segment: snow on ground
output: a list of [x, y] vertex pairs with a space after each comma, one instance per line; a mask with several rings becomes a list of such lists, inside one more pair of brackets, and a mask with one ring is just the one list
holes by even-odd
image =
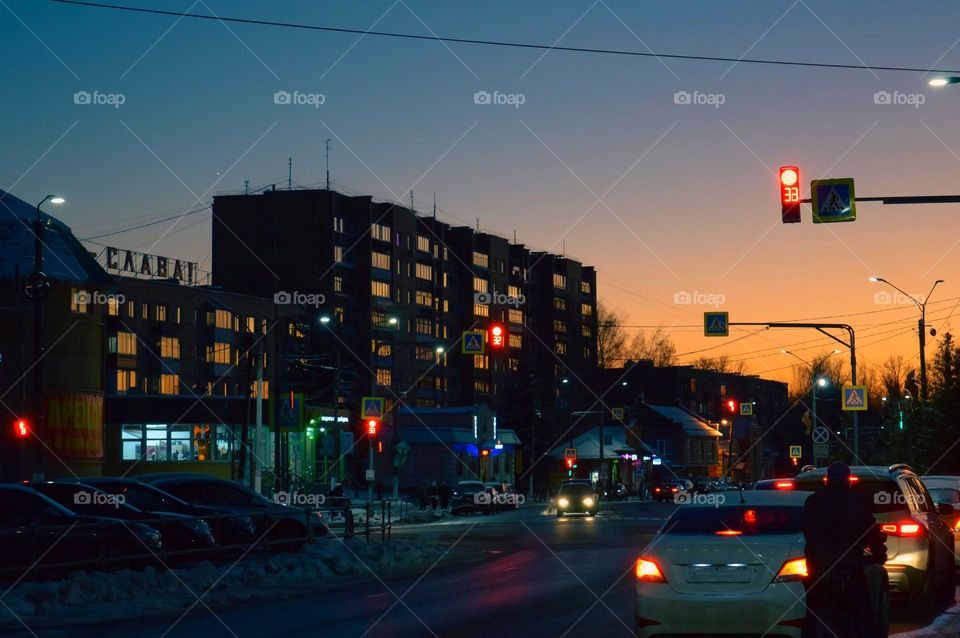
[[79, 617], [88, 622], [133, 617], [149, 614], [183, 613], [201, 597], [210, 606], [278, 596], [275, 587], [320, 584], [342, 575], [369, 573], [380, 575], [391, 570], [418, 566], [429, 567], [444, 554], [445, 548], [436, 543], [426, 543], [403, 539], [391, 540], [384, 544], [355, 538], [342, 542], [329, 538], [309, 544], [296, 554], [249, 555], [235, 565], [228, 561], [218, 565], [205, 561], [196, 565], [167, 570], [150, 567], [139, 571], [95, 572], [78, 571], [61, 581], [20, 583], [4, 596], [0, 608], [0, 626], [20, 626], [13, 613], [29, 624], [55, 624], [59, 621], [76, 622]]

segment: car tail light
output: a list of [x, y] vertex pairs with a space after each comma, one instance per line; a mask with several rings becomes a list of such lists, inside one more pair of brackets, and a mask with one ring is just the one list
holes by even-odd
[[675, 492], [674, 493], [678, 492], [678, 488], [674, 487], [675, 488], [671, 488], [671, 492]]
[[[859, 481], [859, 477], [854, 475], [850, 475], [849, 480], [850, 484], [856, 483]], [[826, 484], [828, 481], [828, 477], [825, 475], [823, 478], [823, 482]]]
[[960, 518], [958, 518], [956, 522], [955, 522], [953, 526], [953, 530], [956, 532], [960, 532]]
[[655, 561], [638, 558], [635, 567], [635, 575], [637, 580], [646, 582], [657, 583], [663, 583], [667, 582]]
[[808, 575], [806, 562], [805, 558], [797, 558], [786, 561], [783, 565], [776, 576], [773, 580], [774, 583], [793, 582], [801, 580]]
[[795, 486], [793, 481], [777, 481], [775, 484], [775, 488], [779, 490], [787, 490], [794, 489]]
[[727, 530], [722, 530], [715, 532], [715, 535], [728, 536], [737, 536], [742, 534], [742, 531], [737, 530], [725, 529]]
[[661, 488], [660, 487], [656, 487], [655, 490], [655, 492], [660, 492], [661, 490]]
[[919, 536], [921, 532], [921, 526], [916, 523], [900, 523], [898, 524], [882, 524], [880, 528], [885, 534], [903, 537]]

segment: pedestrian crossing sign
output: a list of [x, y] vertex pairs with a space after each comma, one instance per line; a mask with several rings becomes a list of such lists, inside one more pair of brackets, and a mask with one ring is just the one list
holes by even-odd
[[740, 414], [742, 416], [753, 416], [753, 402], [742, 402], [739, 404]]
[[856, 220], [856, 207], [853, 178], [840, 178], [836, 179], [815, 180], [811, 181], [811, 199], [814, 223], [846, 222]]
[[484, 354], [485, 348], [484, 338], [485, 334], [483, 331], [463, 331], [461, 341], [461, 354]]
[[724, 337], [729, 336], [729, 312], [704, 312], [704, 336], [720, 336]]
[[865, 411], [868, 409], [867, 386], [863, 385], [844, 385], [842, 389], [842, 398], [843, 396], [842, 410], [847, 411]]
[[611, 409], [613, 420], [624, 420], [624, 407], [615, 407]]
[[789, 445], [789, 458], [802, 458], [802, 446], [798, 445]]
[[366, 396], [362, 397], [361, 412], [361, 419], [382, 419], [384, 411], [384, 397], [376, 397]]

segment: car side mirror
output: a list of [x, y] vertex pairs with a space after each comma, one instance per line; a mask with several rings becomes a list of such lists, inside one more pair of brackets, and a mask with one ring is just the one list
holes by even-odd
[[939, 502], [941, 503], [937, 503], [937, 510], [940, 515], [952, 515], [955, 511], [952, 505], [944, 502]]

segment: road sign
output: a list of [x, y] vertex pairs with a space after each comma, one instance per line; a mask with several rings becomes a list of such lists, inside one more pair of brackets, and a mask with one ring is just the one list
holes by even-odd
[[802, 454], [802, 447], [799, 445], [789, 445], [789, 458], [801, 458]]
[[813, 210], [813, 223], [845, 222], [856, 220], [856, 213], [854, 183], [853, 177], [836, 179], [816, 180], [811, 181], [811, 199]]
[[704, 336], [711, 336], [724, 337], [729, 336], [729, 312], [704, 312]]
[[361, 419], [382, 419], [384, 411], [384, 397], [379, 397], [366, 396], [362, 397], [361, 412]]
[[624, 418], [624, 407], [615, 407], [611, 409], [613, 419], [622, 421]]
[[739, 404], [740, 408], [740, 416], [753, 416], [753, 402], [743, 402]]
[[819, 426], [813, 430], [811, 437], [814, 443], [826, 443], [829, 441], [830, 433], [828, 429], [822, 426]]
[[813, 445], [813, 455], [815, 459], [826, 459], [829, 455], [829, 443], [821, 443], [815, 442]]
[[477, 354], [481, 355], [485, 353], [484, 340], [485, 333], [482, 331], [463, 331], [461, 341], [461, 354]]
[[842, 389], [842, 398], [843, 396], [842, 410], [847, 411], [866, 411], [868, 408], [868, 403], [867, 386], [863, 385], [844, 385]]
[[566, 448], [564, 452], [564, 457], [571, 460], [576, 461], [577, 457], [577, 452], [576, 448]]
[[277, 429], [288, 432], [304, 430], [304, 399], [302, 393], [271, 393], [269, 400], [269, 423], [271, 431]]

